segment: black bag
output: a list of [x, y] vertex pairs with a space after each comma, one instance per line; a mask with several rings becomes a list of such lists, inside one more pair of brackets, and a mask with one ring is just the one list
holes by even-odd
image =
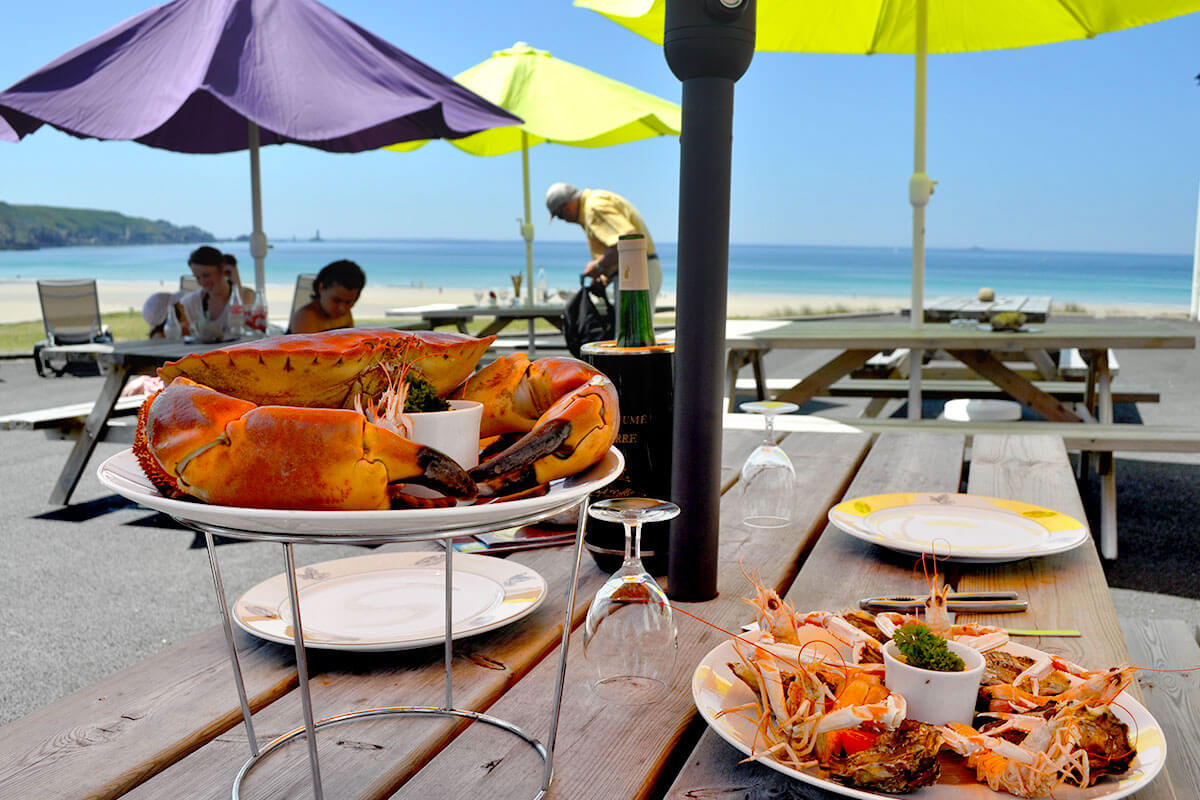
[[[615, 310], [609, 303], [602, 290], [598, 294], [588, 287], [583, 287], [567, 302], [562, 318], [564, 335], [568, 349], [575, 358], [580, 357], [582, 345], [589, 342], [611, 340], [615, 335]], [[598, 308], [595, 301], [596, 296], [600, 298], [603, 309]]]

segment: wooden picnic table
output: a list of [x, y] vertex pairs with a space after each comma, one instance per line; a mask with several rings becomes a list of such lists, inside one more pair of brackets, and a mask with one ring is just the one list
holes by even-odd
[[[999, 296], [990, 301], [984, 301], [972, 296], [940, 296], [926, 299], [924, 303], [924, 318], [926, 322], [945, 322], [957, 319], [986, 320], [995, 314], [1003, 312], [1019, 312], [1025, 314], [1027, 322], [1045, 322], [1049, 316], [1052, 304], [1050, 296]], [[905, 307], [901, 313], [906, 316], [911, 316], [911, 307]]]
[[[543, 318], [558, 330], [562, 329], [562, 314], [565, 308], [564, 303], [546, 303], [533, 305], [498, 305], [494, 306], [434, 304], [430, 306], [386, 309], [386, 317], [420, 317], [431, 329], [452, 324], [459, 332], [472, 336], [483, 337], [499, 333], [514, 322], [522, 320], [532, 321]], [[476, 317], [490, 317], [492, 321], [475, 333], [466, 326]]]
[[[809, 349], [838, 351], [836, 355], [773, 399], [801, 404], [828, 392], [830, 386], [884, 351], [901, 348], [916, 352], [942, 350], [1048, 421], [1113, 423], [1114, 415], [1108, 355], [1110, 349], [1196, 348], [1195, 337], [1155, 322], [1109, 325], [1102, 323], [1075, 324], [1045, 323], [1020, 331], [996, 331], [946, 325], [927, 325], [918, 329], [901, 322], [877, 323], [812, 321], [791, 323], [737, 338], [726, 337], [726, 346], [735, 351], [762, 349]], [[1076, 348], [1088, 363], [1085, 403], [1090, 418], [1080, 414], [1002, 361], [1006, 354], [1033, 353]], [[1102, 455], [1099, 462], [1102, 504], [1101, 535], [1106, 557], [1116, 557], [1116, 500], [1115, 463], [1111, 456]]]
[[179, 340], [154, 339], [117, 342], [96, 353], [96, 357], [105, 372], [106, 377], [96, 400], [50, 494], [50, 504], [66, 505], [85, 470], [97, 443], [103, 438], [104, 430], [113, 414], [126, 382], [135, 375], [150, 374], [167, 362], [179, 359], [191, 353], [199, 353], [228, 346], [235, 342], [206, 343], [190, 343]]
[[[753, 616], [742, 600], [753, 592], [746, 573], [787, 595], [801, 609], [841, 609], [868, 595], [924, 590], [912, 560], [852, 538], [826, 526], [826, 511], [844, 497], [898, 490], [957, 491], [963, 470], [964, 437], [944, 434], [786, 434], [781, 443], [794, 462], [804, 490], [794, 492], [794, 522], [767, 535], [742, 526], [740, 493], [733, 490], [741, 463], [760, 440], [760, 432], [726, 431], [723, 441], [719, 596], [707, 602], [678, 604], [679, 648], [671, 694], [656, 705], [634, 708], [605, 705], [586, 687], [580, 629], [573, 631], [550, 797], [589, 800], [710, 797], [746, 794], [814, 798], [834, 797], [750, 763], [706, 729], [696, 745], [698, 717], [689, 691], [693, 671], [703, 656]], [[234, 776], [250, 754], [221, 630], [218, 626], [0, 729], [0, 798], [228, 798]], [[541, 761], [526, 743], [477, 724], [378, 720], [342, 726], [318, 733], [326, 797], [361, 799], [535, 797], [541, 780]], [[546, 730], [573, 549], [560, 547], [511, 555], [545, 576], [551, 589], [544, 606], [516, 623], [454, 644], [455, 704], [481, 710], [534, 732]], [[945, 566], [946, 581], [956, 589], [1015, 589], [1031, 601], [1029, 612], [1002, 617], [1006, 626], [1078, 629], [1082, 639], [1030, 638], [1030, 644], [1090, 666], [1109, 666], [1129, 659], [1094, 546], [1090, 541], [1069, 553], [1006, 564]], [[364, 654], [309, 649], [308, 664], [316, 713], [319, 718], [368, 707], [416, 704], [438, 707], [444, 694], [441, 645], [418, 650]], [[1034, 502], [1085, 519], [1063, 444], [1060, 438], [1003, 436], [975, 438], [968, 487], [973, 492]], [[260, 744], [300, 725], [296, 666], [291, 648], [252, 638], [238, 631], [235, 636]], [[259, 798], [311, 798], [305, 745], [295, 741], [262, 765], [241, 796]], [[1167, 769], [1137, 797], [1144, 800], [1197, 796], [1196, 778]], [[585, 559], [572, 621], [579, 626], [591, 595], [607, 576]], [[1175, 764], [1197, 764], [1195, 731], [1186, 739], [1161, 718]]]

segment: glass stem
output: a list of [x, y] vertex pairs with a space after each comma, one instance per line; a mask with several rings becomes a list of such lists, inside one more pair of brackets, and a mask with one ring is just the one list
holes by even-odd
[[767, 414], [765, 417], [765, 443], [768, 445], [774, 445], [773, 422], [774, 414]]
[[623, 522], [625, 533], [625, 550], [623, 566], [628, 566], [635, 565], [640, 563], [640, 546], [641, 524], [640, 522]]

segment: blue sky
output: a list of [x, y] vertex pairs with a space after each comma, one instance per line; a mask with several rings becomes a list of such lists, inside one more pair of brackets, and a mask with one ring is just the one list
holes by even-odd
[[[929, 57], [928, 173], [940, 183], [927, 212], [928, 246], [1190, 254], [1194, 243], [1200, 170], [1200, 89], [1193, 78], [1200, 70], [1200, 14], [1081, 41], [1006, 51]], [[912, 163], [912, 57], [759, 53], [736, 88], [730, 239], [739, 243], [906, 246], [911, 236], [907, 185]], [[416, 152], [337, 155], [290, 145], [263, 150], [264, 225], [270, 238], [309, 237], [318, 227], [325, 238], [516, 238], [521, 207], [519, 155], [478, 159], [438, 141]], [[0, 144], [0, 201], [98, 208], [204, 227], [222, 237], [250, 231], [247, 154], [184, 156], [131, 143], [80, 141], [45, 127], [16, 145]], [[329, 6], [448, 75], [454, 75], [519, 40], [678, 103], [681, 90], [658, 47], [565, 0], [438, 0], [330, 0]], [[540, 200], [546, 186], [556, 180], [615, 190], [635, 202], [660, 240], [676, 239], [679, 142], [671, 137], [594, 150], [542, 145], [530, 151], [537, 238], [578, 240], [577, 227], [546, 223]], [[7, 87], [62, 53], [151, 5], [143, 0], [57, 0], [52, 4], [10, 3], [0, 30], [0, 86]]]

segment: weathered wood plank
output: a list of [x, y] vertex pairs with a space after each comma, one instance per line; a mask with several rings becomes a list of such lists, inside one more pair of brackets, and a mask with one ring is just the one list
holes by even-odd
[[[854, 605], [862, 596], [907, 592], [921, 588], [920, 579], [913, 574], [913, 558], [895, 554], [847, 535], [828, 524], [786, 597], [798, 610], [837, 609]], [[916, 436], [889, 434], [880, 436], [844, 496], [853, 497], [896, 491], [915, 490], [956, 492], [960, 481], [964, 443], [961, 436]], [[667, 792], [666, 800], [687, 800], [698, 797], [774, 797], [825, 800], [835, 795], [790, 779], [758, 763], [738, 764], [744, 755], [722, 741], [717, 734], [708, 729]]]
[[[514, 554], [511, 559], [528, 565], [545, 577], [551, 589], [542, 606], [531, 615], [505, 628], [455, 643], [454, 702], [457, 707], [483, 711], [559, 642], [569, 574], [571, 548], [562, 547]], [[384, 797], [442, 748], [460, 725], [456, 722], [384, 719], [356, 722], [317, 733], [324, 788], [329, 798]], [[417, 650], [361, 655], [341, 652], [309, 650], [310, 685], [316, 719], [363, 709], [403, 705], [440, 706], [445, 701], [441, 645]], [[177, 797], [192, 800], [226, 800], [238, 769], [250, 755], [243, 728], [235, 728], [128, 794], [123, 800], [157, 800]], [[306, 746], [301, 738], [269, 759], [247, 779], [245, 797], [309, 797], [311, 792]], [[298, 690], [293, 691], [255, 714], [255, 732], [262, 744], [303, 724]], [[579, 596], [590, 597], [606, 577], [585, 553], [581, 567]], [[538, 726], [544, 726], [549, 715], [549, 702], [539, 703]], [[575, 625], [586, 611], [585, 602], [576, 609]]]
[[[777, 586], [787, 580], [807, 538], [823, 527], [827, 508], [841, 495], [866, 447], [866, 437], [839, 437], [826, 442], [819, 437], [789, 436], [782, 442], [803, 477], [802, 491], [796, 491], [796, 523], [771, 533], [753, 532], [741, 525], [741, 505], [736, 490], [725, 493], [721, 506], [720, 596], [708, 602], [679, 604], [679, 646], [673, 690], [666, 699], [648, 709], [604, 705], [585, 684], [586, 669], [578, 633], [572, 637], [567, 684], [557, 750], [553, 796], [577, 800], [651, 797], [657, 777], [696, 714], [689, 690], [692, 671], [703, 655], [728, 634], [704, 624], [708, 622], [730, 631], [751, 616], [741, 600], [751, 589], [742, 569], [755, 572], [766, 585]], [[518, 795], [531, 786], [526, 761], [518, 763], [525, 745], [504, 741], [473, 726], [392, 797], [401, 798], [471, 798]], [[502, 698], [491, 712], [529, 729], [541, 718], [553, 677], [553, 663], [548, 659]], [[702, 617], [702, 623], [682, 612]]]
[[[962, 620], [1028, 628], [1076, 628], [1084, 635], [1079, 638], [1038, 638], [1025, 642], [1089, 667], [1102, 668], [1128, 662], [1129, 656], [1095, 546], [1090, 539], [1070, 552], [1008, 564], [985, 565], [964, 569], [955, 586], [962, 591], [1013, 589], [1029, 601], [1029, 610], [1019, 615], [961, 615]], [[986, 437], [975, 438], [968, 488], [971, 493], [1026, 501], [1067, 513], [1087, 525], [1067, 455], [1054, 436]], [[1172, 800], [1171, 779], [1161, 777], [1136, 795], [1141, 800]], [[1140, 688], [1135, 683], [1128, 690], [1136, 699], [1143, 700]]]
[[919, 350], [977, 350], [995, 352], [1018, 352], [1027, 349], [1058, 350], [1065, 348], [1093, 349], [1100, 348], [1129, 349], [1177, 348], [1195, 349], [1195, 335], [1180, 332], [1166, 323], [1155, 321], [1116, 325], [1110, 323], [1062, 324], [1049, 322], [1028, 332], [998, 332], [942, 325], [930, 325], [915, 329], [904, 322], [806, 321], [792, 323], [767, 330], [747, 333], [739, 338], [727, 332], [726, 347], [746, 348], [755, 347], [814, 349], [865, 349], [888, 350], [899, 348]]
[[[778, 430], [791, 432], [940, 433], [960, 434], [970, 438], [980, 435], [1015, 435], [1042, 434], [1060, 437], [1068, 450], [1084, 450], [1094, 452], [1200, 452], [1200, 427], [1191, 426], [1090, 423], [1086, 424], [1033, 421], [986, 422], [955, 422], [943, 420], [871, 419], [837, 419], [807, 415], [780, 415], [774, 424]], [[725, 414], [722, 422], [726, 429], [759, 429], [758, 414]]]
[[[1077, 628], [1085, 634], [1077, 639], [1030, 640], [1031, 646], [1045, 648], [1081, 664], [1107, 667], [1125, 661], [1128, 656], [1095, 546], [1089, 541], [1067, 553], [1005, 564], [973, 566], [964, 570], [957, 588], [966, 591], [1000, 589], [1012, 589], [1029, 600], [1030, 610], [1018, 616], [1009, 614], [980, 617], [985, 623], [1027, 628]], [[968, 491], [975, 494], [1021, 500], [1061, 511], [1087, 524], [1067, 454], [1055, 437], [1031, 436], [1002, 437], [979, 436], [973, 444]]]
[[[1143, 691], [1144, 702], [1161, 726], [1167, 745], [1167, 768], [1177, 798], [1200, 798], [1200, 739], [1197, 735], [1197, 722], [1200, 718], [1200, 673], [1191, 671], [1141, 672], [1138, 679]], [[1180, 670], [1200, 665], [1200, 648], [1196, 641], [1196, 621], [1139, 618], [1120, 620], [1134, 663], [1142, 667], [1164, 670]]]
[[[223, 634], [217, 627], [186, 640], [164, 652], [0, 728], [0, 797], [44, 800], [117, 797], [224, 731], [241, 726], [241, 715]], [[290, 658], [282, 658], [278, 646], [240, 637], [239, 655], [252, 708], [262, 708], [294, 687], [297, 674]]]
[[[999, 387], [977, 378], [947, 379], [928, 379], [923, 375], [921, 386], [923, 397], [932, 399], [964, 397], [969, 398], [987, 398], [1005, 395], [1004, 391]], [[828, 389], [829, 396], [907, 398], [907, 381], [893, 378], [846, 378], [833, 383]], [[1062, 400], [1082, 403], [1086, 398], [1086, 386], [1080, 381], [1050, 381], [1034, 381], [1035, 388]], [[1147, 386], [1114, 386], [1112, 396], [1114, 402], [1160, 402], [1160, 393]], [[765, 383], [768, 395], [791, 388], [799, 380], [795, 378], [769, 378]], [[754, 382], [749, 379], [739, 379], [735, 386], [740, 391], [756, 390]]]
[[[85, 402], [62, 406], [21, 412], [0, 417], [0, 429], [14, 429], [34, 430], [71, 425], [81, 426], [93, 409], [94, 403]], [[118, 398], [110, 417], [137, 413], [145, 399], [145, 395]]]

